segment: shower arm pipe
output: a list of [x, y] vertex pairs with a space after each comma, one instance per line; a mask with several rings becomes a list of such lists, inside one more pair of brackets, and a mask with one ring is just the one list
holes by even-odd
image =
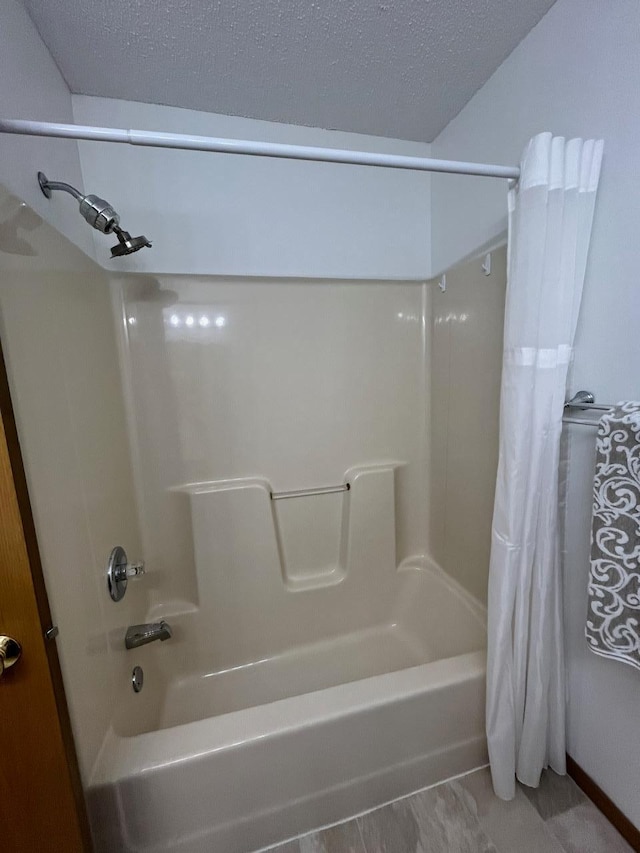
[[76, 200], [80, 201], [84, 198], [83, 194], [74, 187], [66, 182], [52, 181], [46, 179], [46, 188], [50, 191], [63, 191], [68, 193], [73, 196]]
[[436, 159], [403, 155], [297, 145], [160, 132], [32, 121], [19, 119], [0, 119], [0, 133], [74, 139], [79, 140], [108, 142], [150, 147], [245, 155], [309, 161], [337, 163], [398, 169], [492, 177], [517, 180], [520, 174], [519, 167]]

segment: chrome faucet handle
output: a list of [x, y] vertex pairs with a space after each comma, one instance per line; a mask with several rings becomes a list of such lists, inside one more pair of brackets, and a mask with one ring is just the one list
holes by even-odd
[[124, 566], [118, 566], [116, 573], [116, 580], [127, 578], [133, 578], [145, 574], [145, 567], [144, 560], [132, 563], [128, 563]]
[[107, 568], [107, 583], [109, 594], [113, 601], [120, 601], [125, 594], [129, 578], [135, 578], [145, 574], [144, 561], [129, 563], [126, 553], [121, 546], [116, 546], [112, 551], [109, 557]]

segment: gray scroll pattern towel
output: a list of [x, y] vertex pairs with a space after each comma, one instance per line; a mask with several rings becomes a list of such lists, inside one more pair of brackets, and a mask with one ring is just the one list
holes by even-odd
[[626, 401], [602, 417], [598, 431], [592, 526], [591, 565], [586, 636], [591, 649], [597, 654], [614, 658], [640, 669], [640, 403]]

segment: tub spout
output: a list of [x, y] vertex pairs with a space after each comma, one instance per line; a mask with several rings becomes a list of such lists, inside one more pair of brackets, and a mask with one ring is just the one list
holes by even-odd
[[125, 638], [125, 645], [127, 649], [133, 649], [154, 641], [159, 640], [163, 641], [170, 638], [173, 635], [170, 627], [163, 619], [161, 622], [141, 624], [130, 626], [127, 630]]

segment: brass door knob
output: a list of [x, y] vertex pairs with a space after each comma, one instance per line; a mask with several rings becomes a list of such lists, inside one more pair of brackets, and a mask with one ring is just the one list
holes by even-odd
[[0, 635], [0, 678], [3, 675], [5, 670], [15, 664], [21, 656], [21, 647], [19, 643], [11, 637]]

